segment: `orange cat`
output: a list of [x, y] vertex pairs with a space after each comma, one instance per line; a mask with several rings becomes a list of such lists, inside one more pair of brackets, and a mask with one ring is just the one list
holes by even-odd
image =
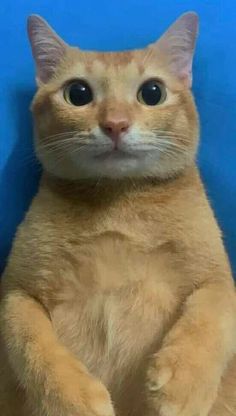
[[191, 69], [198, 24], [195, 13], [186, 13], [157, 42], [142, 50], [119, 53], [104, 53], [86, 52], [67, 46], [39, 16], [29, 18], [29, 34], [37, 70], [38, 91], [32, 104], [36, 131], [36, 151], [45, 169], [39, 191], [23, 223], [19, 228], [2, 283], [0, 322], [1, 343], [0, 358], [0, 416], [7, 416], [207, 416], [236, 416], [236, 307], [234, 285], [218, 227], [208, 203], [195, 164], [195, 156], [198, 139], [198, 119], [191, 91]]

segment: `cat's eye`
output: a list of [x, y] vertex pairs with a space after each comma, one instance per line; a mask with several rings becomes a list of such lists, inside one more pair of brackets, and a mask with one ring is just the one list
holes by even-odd
[[137, 97], [139, 102], [146, 105], [150, 106], [154, 106], [162, 103], [166, 98], [166, 91], [164, 85], [158, 80], [152, 79], [147, 81], [142, 84], [138, 91]]
[[75, 106], [83, 106], [88, 104], [93, 101], [93, 94], [92, 90], [86, 81], [82, 80], [74, 80], [69, 83], [65, 86], [64, 93], [64, 97], [67, 102]]

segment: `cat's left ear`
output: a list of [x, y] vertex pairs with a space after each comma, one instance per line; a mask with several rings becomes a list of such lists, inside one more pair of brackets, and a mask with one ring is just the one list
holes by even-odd
[[170, 27], [158, 41], [151, 45], [152, 48], [155, 48], [160, 51], [172, 74], [185, 84], [186, 87], [191, 88], [192, 82], [192, 64], [195, 46], [198, 33], [199, 23], [198, 15], [192, 11], [184, 14], [173, 24]]
[[44, 19], [37, 15], [31, 15], [28, 19], [27, 25], [29, 40], [30, 40], [33, 56], [35, 60], [36, 66], [36, 79], [38, 84], [47, 83], [53, 75], [56, 68], [65, 54], [68, 46], [55, 32], [48, 24]]

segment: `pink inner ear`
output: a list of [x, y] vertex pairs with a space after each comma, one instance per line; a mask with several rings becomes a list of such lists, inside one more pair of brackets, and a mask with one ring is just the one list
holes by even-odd
[[190, 12], [181, 16], [167, 31], [160, 39], [160, 40], [156, 42], [155, 47], [159, 49], [161, 53], [166, 59], [167, 63], [172, 74], [185, 83], [189, 87], [191, 87], [192, 79], [192, 64], [195, 45], [198, 32], [198, 16], [194, 13]]
[[57, 66], [63, 57], [66, 51], [67, 46], [64, 42], [51, 28], [44, 19], [36, 15], [31, 15], [28, 20], [28, 33], [32, 49], [32, 52], [35, 60], [37, 73], [37, 77], [40, 82], [46, 83], [52, 76]]

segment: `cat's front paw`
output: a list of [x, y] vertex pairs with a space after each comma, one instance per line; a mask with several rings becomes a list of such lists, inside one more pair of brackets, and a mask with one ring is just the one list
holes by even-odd
[[58, 362], [52, 369], [48, 368], [47, 388], [41, 402], [42, 410], [39, 416], [47, 414], [51, 416], [115, 416], [115, 414], [111, 400], [110, 395], [108, 391], [101, 381], [89, 374], [85, 368], [74, 359], [69, 356], [66, 361]]
[[90, 376], [89, 375], [87, 382], [83, 387], [81, 385], [80, 400], [80, 405], [78, 408], [78, 416], [115, 416], [115, 414], [109, 393], [105, 386], [98, 380]]
[[201, 361], [202, 356], [198, 358], [198, 352], [193, 350], [191, 354], [185, 354], [185, 350], [172, 347], [168, 347], [153, 356], [148, 368], [146, 385], [147, 389], [147, 398], [151, 413], [161, 416], [207, 416], [215, 400], [220, 377], [215, 369], [209, 362]]

